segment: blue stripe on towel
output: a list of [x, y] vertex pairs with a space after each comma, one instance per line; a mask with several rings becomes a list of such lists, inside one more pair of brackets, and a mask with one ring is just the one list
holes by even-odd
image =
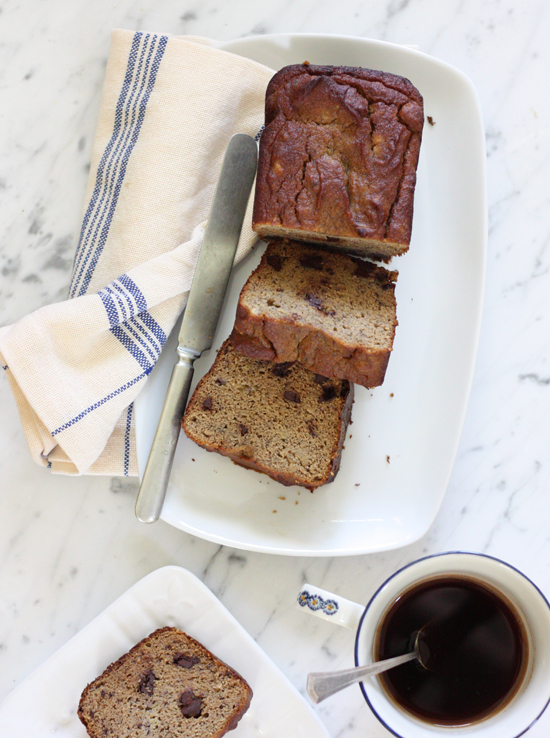
[[[73, 281], [82, 255], [83, 247], [87, 242], [85, 238], [88, 225], [104, 186], [104, 176], [107, 163], [120, 134], [123, 111], [134, 70], [140, 38], [140, 34], [136, 33], [133, 39], [125, 76], [116, 107], [113, 133], [100, 161], [97, 172], [95, 186], [87, 209], [83, 219], [79, 241], [75, 255], [75, 259], [73, 267]], [[68, 293], [73, 296], [72, 282]]]
[[158, 358], [159, 353], [154, 344], [151, 348], [149, 336], [146, 337], [146, 341], [135, 328], [134, 318], [130, 320], [125, 322], [123, 325], [126, 330], [145, 351], [151, 357], [152, 367]]
[[[142, 319], [143, 315], [138, 315], [132, 320], [132, 324], [136, 330], [146, 337], [159, 356], [165, 341], [163, 340], [157, 339], [153, 333], [143, 325]], [[156, 326], [165, 338], [165, 334], [154, 320]], [[145, 313], [144, 315], [150, 316]]]
[[[107, 214], [98, 239], [99, 223], [93, 236], [97, 243], [93, 250], [88, 252], [91, 256], [90, 262], [78, 291], [78, 295], [85, 294], [91, 280], [107, 239], [110, 227], [124, 179], [129, 158], [139, 136], [148, 100], [153, 87], [166, 42], [163, 45], [161, 40], [153, 62], [147, 85], [142, 85], [140, 92], [145, 91], [143, 98], [139, 102], [139, 111], [135, 120], [132, 120], [131, 136], [120, 158], [120, 168], [108, 209], [102, 211]], [[146, 72], [149, 71], [150, 60], [153, 50], [152, 45], [146, 61]], [[138, 106], [136, 101], [133, 114]], [[84, 267], [81, 265], [80, 274]]]
[[147, 375], [150, 373], [154, 365], [154, 361], [146, 356], [146, 355], [139, 346], [124, 329], [123, 324], [111, 328], [112, 333], [122, 344], [143, 369]]
[[[78, 254], [73, 271], [73, 283], [70, 290], [70, 296], [74, 296], [78, 282], [97, 240], [98, 225], [101, 225], [108, 208], [113, 191], [113, 183], [118, 171], [120, 161], [121, 147], [123, 152], [135, 120], [135, 107], [136, 91], [140, 92], [143, 86], [143, 59], [148, 47], [149, 35], [135, 34], [128, 62], [127, 70], [115, 116], [114, 131], [106, 151], [110, 152], [101, 173], [101, 181], [99, 181], [99, 168], [96, 180], [97, 197], [92, 198], [93, 206], [91, 224], [89, 217], [84, 219], [89, 227], [83, 232]], [[138, 49], [143, 38], [137, 68], [135, 72]], [[129, 126], [129, 115], [131, 111], [132, 118]], [[133, 78], [134, 84], [130, 86]], [[95, 223], [99, 216], [98, 224]]]
[[129, 474], [130, 441], [131, 424], [133, 409], [133, 402], [128, 408], [126, 423], [126, 427], [124, 445], [124, 476], [128, 476]]
[[[129, 276], [125, 274], [98, 292], [106, 311], [112, 333], [136, 359], [144, 369], [152, 368], [159, 356], [167, 337], [164, 331], [154, 318], [147, 311], [147, 302], [142, 292]], [[149, 362], [140, 349], [140, 345], [151, 358], [151, 366], [148, 367]]]
[[134, 299], [136, 303], [139, 314], [147, 309], [147, 303], [144, 296], [132, 279], [125, 274], [124, 274], [116, 280], [121, 284]]
[[145, 326], [158, 341], [160, 343], [161, 349], [166, 341], [167, 337], [165, 333], [160, 326], [150, 314], [146, 312], [142, 312], [138, 317], [142, 322]]
[[110, 227], [126, 171], [128, 161], [140, 133], [148, 102], [169, 37], [138, 33], [134, 35], [122, 89], [117, 104], [113, 133], [104, 153], [98, 168], [95, 188], [83, 221], [82, 229], [73, 270], [73, 276], [69, 293], [70, 297], [85, 294], [108, 237]]
[[[103, 303], [110, 321], [111, 328], [115, 326], [139, 313], [147, 310], [147, 302], [142, 292], [128, 275], [124, 274], [115, 280], [98, 292], [98, 294]], [[158, 327], [156, 321], [152, 322]]]
[[[127, 112], [131, 104], [131, 100], [128, 96], [137, 58], [137, 52], [142, 36], [141, 34], [135, 34], [130, 53], [125, 77], [116, 108], [113, 133], [100, 162], [96, 177], [96, 185], [86, 213], [83, 222], [80, 238], [75, 257], [72, 279], [69, 292], [70, 297], [74, 297], [76, 275], [81, 262], [82, 257], [86, 255], [92, 228], [104, 202], [107, 193], [109, 189], [108, 184], [113, 162], [117, 161], [119, 148], [121, 144], [127, 124]], [[132, 95], [136, 89], [134, 84]], [[91, 225], [89, 220], [93, 217]], [[122, 125], [124, 115], [124, 126]]]
[[119, 395], [124, 391], [134, 385], [148, 375], [144, 372], [117, 389], [84, 410], [72, 419], [50, 433], [54, 436], [69, 428], [82, 419], [91, 412], [95, 410], [113, 398]]
[[102, 301], [106, 310], [111, 328], [119, 323], [119, 317], [118, 310], [114, 301], [112, 297], [109, 293], [102, 289], [98, 294]]

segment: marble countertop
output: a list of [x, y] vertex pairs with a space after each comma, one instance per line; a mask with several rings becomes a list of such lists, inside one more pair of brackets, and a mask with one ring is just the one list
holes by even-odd
[[[161, 522], [149, 527], [137, 523], [133, 510], [138, 483], [132, 478], [57, 477], [32, 463], [7, 379], [0, 380], [0, 490], [3, 512], [0, 521], [0, 700], [138, 579], [161, 566], [175, 563], [198, 575], [303, 694], [307, 672], [351, 666], [354, 633], [302, 615], [294, 605], [295, 596], [304, 580], [363, 603], [384, 579], [406, 563], [426, 554], [458, 549], [489, 553], [519, 567], [550, 597], [550, 465], [547, 459], [550, 437], [550, 219], [548, 204], [550, 161], [550, 97], [545, 93], [550, 69], [550, 9], [540, 0], [522, 2], [482, 0], [390, 0], [367, 4], [354, 0], [336, 6], [327, 0], [307, 0], [291, 4], [274, 0], [269, 7], [247, 0], [229, 3], [157, 0], [99, 2], [48, 0], [32, 3], [4, 0], [0, 11], [0, 325], [8, 325], [33, 309], [65, 298], [76, 240], [112, 27], [206, 36], [222, 41], [255, 34], [298, 32], [343, 34], [413, 45], [457, 67], [470, 77], [478, 91], [486, 133], [489, 217], [489, 239], [486, 289], [479, 352], [462, 438], [444, 502], [428, 534], [411, 546], [379, 554], [336, 558], [289, 558], [234, 550], [192, 537]], [[331, 736], [387, 736], [355, 687], [316, 708]], [[533, 738], [550, 734], [550, 710], [530, 731]]]

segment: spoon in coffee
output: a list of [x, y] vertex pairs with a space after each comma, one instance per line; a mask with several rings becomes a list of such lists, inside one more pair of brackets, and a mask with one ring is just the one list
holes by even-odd
[[423, 640], [419, 640], [420, 630], [414, 641], [414, 649], [407, 653], [367, 665], [334, 672], [317, 672], [308, 674], [306, 689], [313, 702], [318, 703], [356, 682], [362, 681], [366, 677], [376, 675], [400, 665], [416, 659], [422, 667], [427, 668], [426, 664], [429, 657], [429, 651]]

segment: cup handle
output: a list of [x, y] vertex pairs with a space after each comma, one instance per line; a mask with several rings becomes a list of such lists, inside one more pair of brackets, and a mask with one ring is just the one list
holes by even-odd
[[305, 612], [351, 629], [357, 629], [360, 619], [364, 611], [364, 606], [309, 584], [304, 584], [299, 593], [297, 600], [297, 605], [302, 608]]

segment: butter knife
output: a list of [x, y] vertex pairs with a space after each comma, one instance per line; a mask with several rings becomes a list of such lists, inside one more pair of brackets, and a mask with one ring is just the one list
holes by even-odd
[[253, 138], [244, 134], [236, 134], [231, 139], [225, 154], [180, 330], [177, 352], [177, 362], [174, 367], [161, 414], [137, 498], [135, 510], [136, 517], [143, 523], [152, 523], [158, 520], [162, 510], [181, 426], [181, 420], [187, 401], [194, 371], [194, 361], [211, 346], [221, 310], [257, 165], [257, 145]]

